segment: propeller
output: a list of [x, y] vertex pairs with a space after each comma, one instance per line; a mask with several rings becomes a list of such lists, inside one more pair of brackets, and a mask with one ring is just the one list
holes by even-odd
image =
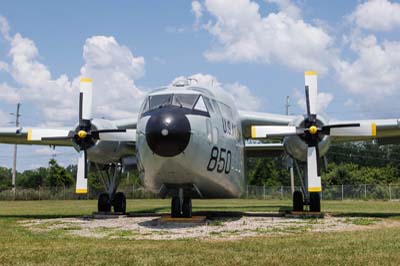
[[319, 169], [319, 143], [324, 135], [335, 136], [345, 136], [349, 137], [354, 136], [374, 136], [376, 133], [376, 125], [373, 123], [366, 124], [354, 123], [335, 123], [327, 125], [319, 125], [317, 117], [318, 96], [317, 75], [316, 71], [307, 71], [305, 74], [305, 89], [307, 113], [304, 120], [302, 127], [290, 126], [251, 126], [251, 137], [255, 138], [278, 137], [293, 136], [297, 135], [301, 137], [307, 145], [307, 165], [308, 187], [309, 192], [321, 192], [321, 181]]
[[92, 122], [92, 80], [89, 78], [81, 78], [80, 81], [79, 108], [79, 119], [78, 126], [73, 130], [34, 129], [30, 129], [28, 135], [28, 140], [33, 141], [46, 141], [71, 140], [75, 143], [79, 150], [77, 170], [76, 193], [81, 194], [87, 193], [87, 150], [93, 146], [94, 146], [97, 140], [110, 141], [133, 141], [135, 138], [135, 130], [121, 129], [103, 129], [101, 130], [93, 129]]

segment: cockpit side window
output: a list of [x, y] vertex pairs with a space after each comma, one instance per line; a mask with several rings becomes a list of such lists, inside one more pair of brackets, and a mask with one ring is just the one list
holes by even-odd
[[150, 110], [154, 109], [167, 105], [171, 104], [172, 98], [172, 94], [166, 94], [164, 95], [154, 95], [149, 97], [150, 106], [149, 107]]
[[148, 101], [149, 103], [149, 98], [147, 98], [149, 97], [145, 98], [140, 109], [140, 113], [144, 113], [144, 112], [148, 111], [149, 107]]
[[212, 112], [214, 112], [214, 108], [212, 106], [210, 99], [206, 97], [202, 97], [204, 98], [204, 101], [207, 107], [207, 109], [211, 111]]
[[216, 100], [213, 99], [211, 100], [214, 108], [214, 111], [215, 109], [217, 113], [221, 114], [221, 111], [218, 104]]

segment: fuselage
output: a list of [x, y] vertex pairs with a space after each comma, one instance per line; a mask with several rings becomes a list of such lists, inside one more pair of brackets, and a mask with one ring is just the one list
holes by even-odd
[[231, 97], [220, 89], [208, 88], [180, 84], [166, 87], [154, 91], [147, 96], [141, 107], [137, 125], [137, 155], [140, 178], [145, 188], [156, 193], [166, 188], [175, 188], [181, 186], [192, 186], [198, 190], [198, 196], [205, 198], [225, 198], [238, 197], [244, 189], [244, 142], [241, 125], [236, 107]]

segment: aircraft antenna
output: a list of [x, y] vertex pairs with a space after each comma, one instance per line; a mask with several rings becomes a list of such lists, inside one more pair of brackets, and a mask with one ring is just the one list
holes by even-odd
[[290, 97], [288, 96], [286, 96], [286, 104], [285, 105], [286, 115], [289, 115], [289, 109], [291, 105], [290, 104]]

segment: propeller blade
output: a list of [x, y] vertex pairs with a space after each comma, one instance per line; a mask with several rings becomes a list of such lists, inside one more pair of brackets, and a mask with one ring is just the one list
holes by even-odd
[[318, 105], [317, 99], [318, 95], [317, 78], [317, 72], [313, 71], [306, 71], [305, 74], [305, 81], [306, 95], [307, 113], [309, 118], [311, 114], [312, 115], [316, 115], [317, 111], [317, 103]]
[[308, 182], [307, 186], [309, 192], [321, 192], [321, 177], [319, 176], [318, 163], [318, 156], [319, 158], [318, 152], [318, 148], [315, 146], [309, 146], [307, 150], [307, 177]]
[[112, 129], [110, 130], [102, 130], [92, 131], [92, 135], [94, 139], [97, 139], [105, 141], [135, 141], [136, 139], [136, 130], [132, 129]]
[[71, 139], [71, 133], [69, 129], [47, 129], [31, 128], [28, 130], [27, 139], [29, 141], [35, 141], [54, 140], [60, 140]]
[[279, 137], [295, 135], [303, 133], [303, 129], [299, 129], [294, 126], [251, 126], [251, 138], [258, 138]]
[[87, 192], [87, 155], [86, 150], [82, 150], [79, 152], [79, 156], [77, 169], [76, 188], [76, 193], [79, 194], [86, 194]]
[[327, 125], [322, 127], [323, 131], [326, 127], [326, 129], [336, 128], [353, 127], [360, 127], [360, 123], [349, 123], [347, 124], [335, 124]]
[[80, 81], [80, 88], [79, 109], [79, 118], [80, 124], [82, 124], [82, 120], [91, 120], [92, 118], [92, 79], [88, 78], [81, 78]]
[[376, 123], [357, 123], [353, 124], [349, 124], [346, 126], [338, 126], [332, 125], [329, 130], [329, 134], [330, 136], [351, 137], [365, 136], [366, 137], [375, 137], [376, 135]]

